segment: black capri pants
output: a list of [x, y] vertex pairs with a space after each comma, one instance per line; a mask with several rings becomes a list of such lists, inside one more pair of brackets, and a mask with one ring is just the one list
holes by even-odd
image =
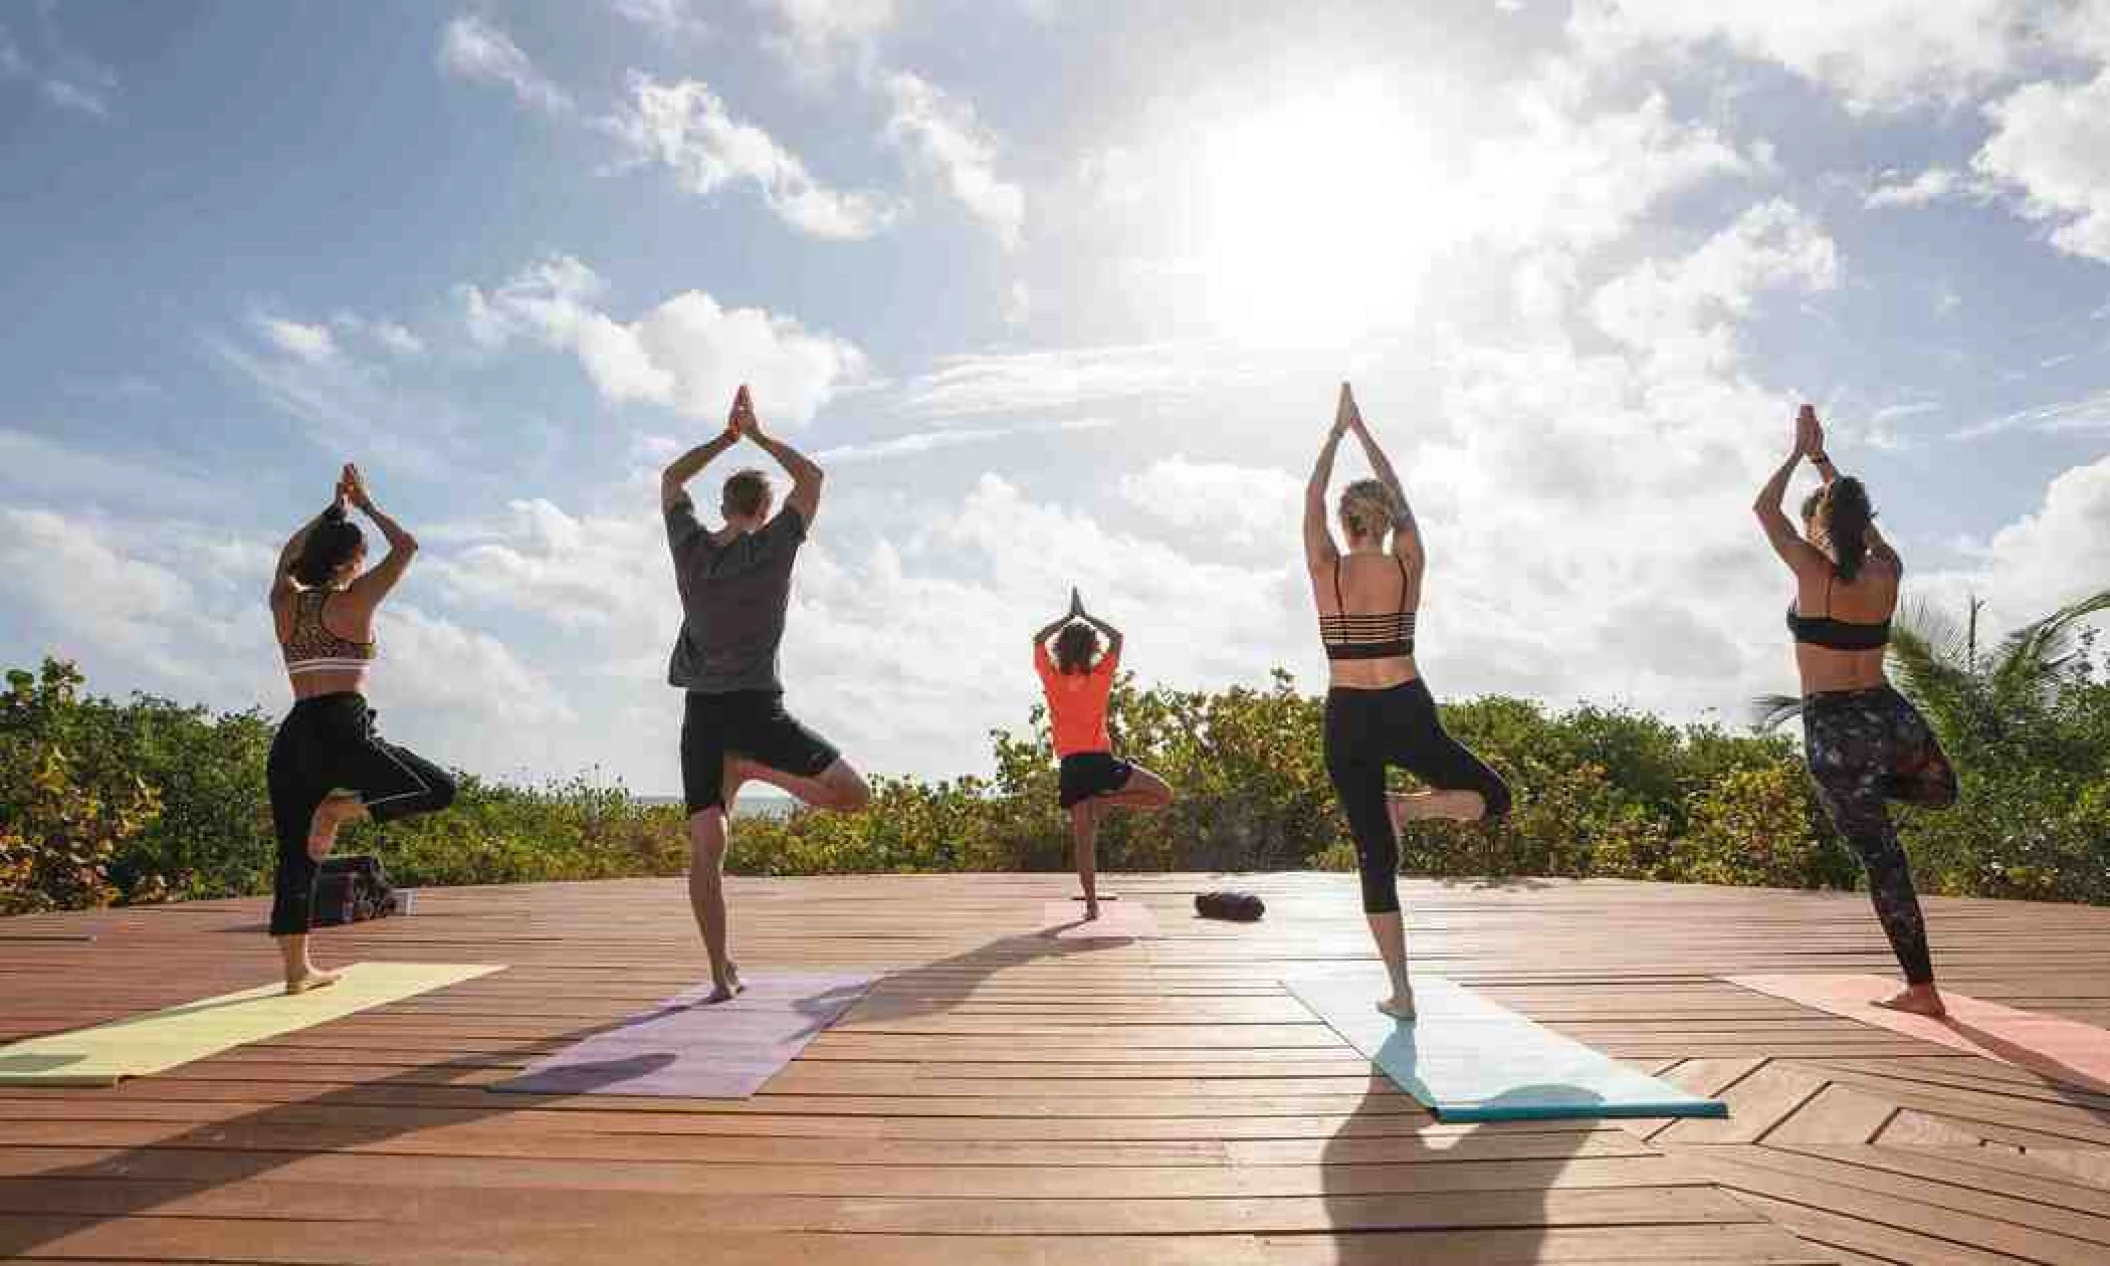
[[1476, 791], [1484, 798], [1484, 820], [1506, 816], [1513, 802], [1507, 785], [1498, 774], [1443, 730], [1434, 700], [1424, 682], [1419, 678], [1385, 689], [1332, 688], [1327, 695], [1324, 737], [1328, 773], [1336, 789], [1356, 846], [1364, 910], [1370, 914], [1400, 911], [1397, 892], [1398, 844], [1386, 801], [1386, 767], [1399, 765], [1436, 790]]
[[328, 795], [356, 794], [374, 822], [386, 822], [446, 808], [458, 793], [455, 778], [429, 761], [381, 739], [374, 726], [375, 713], [360, 694], [342, 691], [297, 701], [280, 726], [268, 757], [267, 776], [278, 854], [270, 932], [273, 936], [300, 935], [309, 931], [318, 863], [308, 855], [307, 840], [315, 810]]

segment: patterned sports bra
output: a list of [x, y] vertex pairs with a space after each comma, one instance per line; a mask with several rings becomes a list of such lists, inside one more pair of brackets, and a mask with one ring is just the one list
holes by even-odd
[[364, 670], [377, 656], [377, 643], [353, 641], [334, 634], [323, 621], [323, 607], [333, 590], [326, 588], [309, 588], [296, 592], [292, 631], [281, 647], [289, 675], [296, 676], [308, 673]]
[[1409, 587], [1408, 574], [1403, 561], [1395, 557], [1401, 576], [1400, 606], [1397, 611], [1371, 614], [1350, 613], [1346, 609], [1340, 585], [1340, 560], [1336, 560], [1334, 578], [1338, 612], [1319, 616], [1321, 636], [1327, 658], [1331, 661], [1410, 657], [1414, 654], [1417, 613], [1406, 609]]

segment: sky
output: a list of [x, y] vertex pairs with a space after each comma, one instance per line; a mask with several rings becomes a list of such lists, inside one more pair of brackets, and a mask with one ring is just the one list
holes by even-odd
[[[991, 729], [1023, 727], [1036, 696], [1028, 639], [1078, 588], [1122, 630], [1137, 680], [1190, 689], [1325, 680], [1297, 533], [1302, 489], [1344, 378], [1399, 469], [1428, 544], [1419, 663], [1440, 698], [1502, 692], [1742, 724], [1751, 695], [1794, 688], [1782, 613], [1791, 587], [1748, 511], [1807, 399], [1827, 417], [1833, 457], [1867, 481], [1917, 600], [1956, 610], [1972, 594], [2004, 628], [2110, 581], [2110, 0], [1777, 0], [1765, 6], [1630, 0], [1164, 5], [1068, 0], [589, 0], [541, 5], [378, 0], [355, 6], [0, 0], [0, 664], [72, 657], [95, 689], [278, 712], [289, 702], [264, 600], [273, 557], [351, 459], [424, 549], [383, 616], [371, 693], [386, 733], [443, 762], [496, 778], [614, 778], [647, 795], [675, 789], [679, 696], [663, 679], [680, 616], [657, 510], [659, 468], [720, 429], [735, 386], [751, 382], [763, 422], [828, 467], [826, 498], [800, 562], [783, 659], [788, 705], [868, 772], [941, 776], [988, 771]], [[700, 504], [736, 465], [770, 463], [750, 448], [704, 474]]]

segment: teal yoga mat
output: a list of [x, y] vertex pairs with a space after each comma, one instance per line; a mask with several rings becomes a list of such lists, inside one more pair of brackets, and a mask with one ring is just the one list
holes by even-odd
[[1628, 1117], [1727, 1117], [1726, 1105], [1664, 1083], [1438, 976], [1415, 976], [1418, 1021], [1402, 1024], [1377, 1011], [1373, 1002], [1390, 991], [1382, 974], [1300, 976], [1283, 981], [1289, 990], [1400, 1087], [1447, 1122]]

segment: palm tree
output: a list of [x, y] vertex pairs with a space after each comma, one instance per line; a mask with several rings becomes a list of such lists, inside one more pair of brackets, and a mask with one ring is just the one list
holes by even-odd
[[[1916, 603], [1893, 624], [1886, 662], [1897, 688], [1921, 710], [1944, 741], [1963, 749], [2028, 737], [2063, 689], [2086, 672], [2092, 635], [2080, 628], [2091, 617], [2110, 610], [2110, 589], [2078, 600], [2008, 634], [1990, 652], [1980, 651], [1978, 629], [1982, 601], [1972, 598], [1962, 624], [1925, 603]], [[1801, 714], [1803, 699], [1794, 696], [1766, 695], [1752, 701], [1756, 726], [1771, 729]]]

